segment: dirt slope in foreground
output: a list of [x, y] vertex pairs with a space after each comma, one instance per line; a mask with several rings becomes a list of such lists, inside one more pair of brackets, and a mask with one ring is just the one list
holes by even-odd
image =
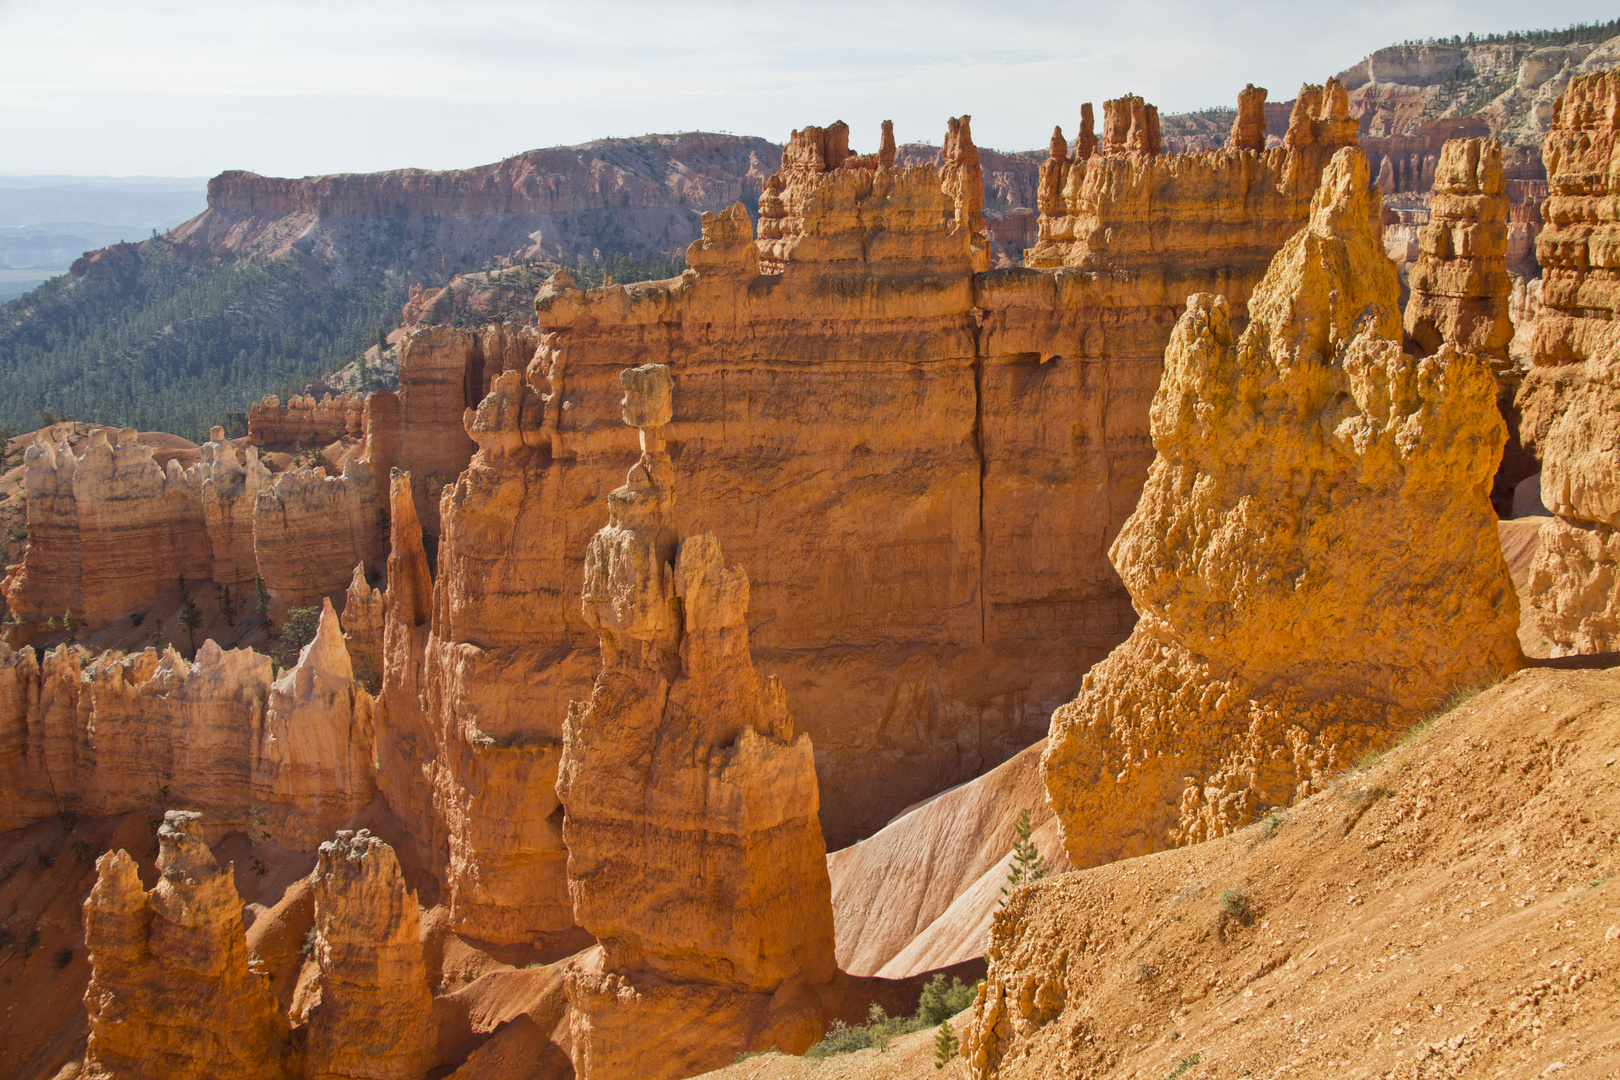
[[1620, 1067], [1620, 714], [1620, 670], [1524, 670], [1449, 713], [1369, 766], [1341, 776], [1333, 789], [1222, 840], [1070, 874], [1019, 892], [998, 917], [989, 954], [990, 978], [977, 1004], [970, 1047], [978, 1076], [1281, 1077], [1615, 1076]]

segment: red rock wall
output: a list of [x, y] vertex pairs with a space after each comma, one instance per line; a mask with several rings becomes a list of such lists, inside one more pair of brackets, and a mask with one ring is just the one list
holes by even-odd
[[[630, 360], [669, 364], [679, 388], [669, 450], [683, 490], [682, 532], [712, 531], [751, 570], [750, 638], [757, 666], [780, 676], [818, 753], [824, 828], [835, 847], [879, 826], [906, 804], [972, 776], [1035, 740], [1082, 672], [1129, 632], [1135, 616], [1104, 552], [1137, 498], [1153, 449], [1146, 433], [1165, 342], [1189, 290], [1226, 288], [1242, 300], [1278, 246], [1301, 224], [1328, 146], [1152, 159], [1128, 154], [1099, 158], [1119, 194], [1092, 211], [1138, 239], [1091, 258], [1101, 268], [1138, 271], [1130, 281], [1100, 274], [1008, 269], [974, 277], [968, 239], [936, 169], [830, 168], [848, 142], [803, 128], [786, 169], [767, 184], [757, 241], [741, 208], [708, 219], [683, 278], [582, 292], [560, 274], [536, 302], [542, 345], [521, 381], [476, 438], [488, 443], [444, 504], [431, 634], [412, 677], [443, 688], [402, 740], [475, 745], [462, 737], [439, 739], [434, 724], [475, 723], [498, 746], [558, 738], [567, 700], [583, 700], [595, 652], [594, 636], [579, 618], [584, 543], [602, 524], [600, 494], [616, 485], [632, 439], [617, 421], [618, 371]], [[1230, 250], [1205, 254], [1211, 267], [1192, 273], [1149, 251], [1153, 238], [1187, 228]], [[1265, 199], [1173, 198], [1180, 185], [1207, 196], [1207, 177]], [[1334, 120], [1303, 115], [1304, 139]]]
[[284, 406], [276, 396], [268, 397], [250, 407], [248, 418], [248, 437], [256, 445], [277, 444], [299, 444], [312, 447], [324, 446], [341, 437], [363, 437], [365, 433], [366, 398], [356, 392], [334, 397], [324, 397], [319, 400], [307, 395], [292, 396]]

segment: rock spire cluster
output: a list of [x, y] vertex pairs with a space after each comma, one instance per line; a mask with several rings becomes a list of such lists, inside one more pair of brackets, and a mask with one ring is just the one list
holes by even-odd
[[199, 813], [170, 810], [159, 829], [158, 884], [150, 891], [143, 889], [134, 861], [123, 849], [105, 854], [97, 861], [98, 879], [84, 905], [86, 944], [91, 953], [92, 975], [85, 997], [91, 1030], [83, 1075], [101, 1080], [213, 1080], [224, 1075], [252, 1080], [289, 1080], [298, 1074], [287, 1026], [264, 979], [251, 972], [232, 868], [221, 870], [203, 838]]
[[1402, 353], [1395, 272], [1380, 244], [1364, 155], [1347, 148], [1335, 154], [1313, 202], [1309, 224], [1284, 246], [1251, 298], [1248, 330], [1234, 335], [1229, 304], [1219, 295], [1194, 295], [1175, 330], [1152, 411], [1156, 457], [1140, 500], [1110, 552], [1141, 616], [1129, 639], [1085, 676], [1079, 697], [1056, 712], [1042, 768], [1072, 862], [1083, 867], [1229, 833], [1267, 807], [1288, 804], [1463, 689], [1492, 682], [1518, 665], [1517, 609], [1487, 495], [1505, 437], [1488, 360], [1447, 347], [1425, 360]]
[[568, 884], [576, 918], [602, 945], [568, 971], [576, 1071], [586, 1080], [638, 1077], [678, 1078], [731, 1062], [740, 1051], [774, 1046], [799, 1053], [818, 1035], [821, 1021], [813, 990], [835, 975], [830, 897], [811, 739], [795, 732], [780, 681], [758, 677], [749, 655], [747, 626], [748, 578], [739, 567], [726, 567], [713, 535], [677, 537], [673, 468], [662, 433], [672, 416], [672, 376], [661, 364], [623, 371], [623, 420], [640, 431], [642, 452], [623, 485], [609, 494], [609, 524], [594, 536], [587, 554], [583, 612], [601, 638], [601, 669], [589, 701], [570, 710], [558, 783], [568, 850]]

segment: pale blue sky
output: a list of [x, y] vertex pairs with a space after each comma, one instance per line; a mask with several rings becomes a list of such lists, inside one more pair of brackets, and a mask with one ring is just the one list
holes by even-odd
[[1291, 98], [1303, 80], [1319, 82], [1381, 46], [1406, 38], [1552, 27], [1615, 17], [1613, 0], [1396, 0], [1194, 2], [1190, 0], [843, 2], [419, 2], [415, 0], [213, 0], [0, 0], [0, 173], [207, 175], [232, 167], [279, 175], [481, 164], [532, 148], [607, 136], [694, 129], [723, 130], [784, 140], [792, 127], [841, 119], [852, 124], [856, 149], [873, 149], [880, 120], [892, 117], [900, 141], [939, 141], [947, 115], [972, 113], [978, 143], [1007, 150], [1043, 147], [1055, 122], [1072, 131], [1081, 102], [1139, 92], [1168, 112], [1232, 103], [1246, 81], [1270, 87], [1274, 99]]

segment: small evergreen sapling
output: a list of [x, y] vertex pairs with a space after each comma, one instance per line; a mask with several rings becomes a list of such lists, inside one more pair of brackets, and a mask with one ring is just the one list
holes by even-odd
[[188, 632], [191, 654], [194, 659], [197, 649], [195, 641], [195, 631], [201, 627], [203, 619], [200, 611], [190, 595], [184, 575], [180, 575], [178, 580], [180, 589], [182, 593], [181, 622]]
[[1006, 885], [1001, 889], [1002, 905], [1013, 890], [1020, 886], [1045, 877], [1050, 870], [1031, 838], [1032, 830], [1028, 809], [1024, 809], [1021, 813], [1015, 828], [1015, 843], [1013, 849], [1013, 861], [1010, 868]]
[[959, 1052], [960, 1043], [948, 1021], [941, 1021], [935, 1041], [935, 1067], [937, 1071], [949, 1065]]

